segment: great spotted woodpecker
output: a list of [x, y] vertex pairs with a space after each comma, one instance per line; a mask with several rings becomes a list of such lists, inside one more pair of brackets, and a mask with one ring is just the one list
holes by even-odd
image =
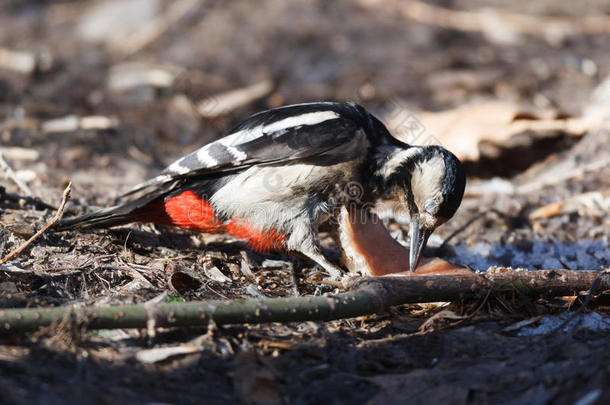
[[223, 137], [177, 160], [155, 177], [133, 188], [124, 196], [132, 196], [127, 202], [95, 212], [63, 220], [59, 229], [75, 229], [109, 227], [139, 221], [175, 226], [202, 233], [225, 233], [247, 241], [252, 249], [263, 252], [272, 249], [298, 252], [317, 262], [335, 278], [340, 277], [342, 271], [322, 254], [317, 233], [319, 224], [330, 219], [336, 219], [342, 209], [360, 208], [381, 198], [395, 198], [407, 208], [411, 218], [410, 271], [414, 270], [430, 235], [435, 228], [453, 216], [461, 202], [465, 186], [465, 175], [460, 162], [452, 153], [439, 146], [412, 146], [395, 139], [379, 120], [355, 103], [316, 102], [286, 106], [254, 114]]

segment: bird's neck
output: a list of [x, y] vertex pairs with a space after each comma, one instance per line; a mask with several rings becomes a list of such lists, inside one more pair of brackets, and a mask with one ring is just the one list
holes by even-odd
[[410, 174], [409, 167], [414, 167], [415, 162], [419, 161], [424, 153], [424, 147], [404, 145], [381, 145], [375, 149], [370, 157], [367, 171], [370, 183], [377, 194], [381, 197], [387, 197], [393, 193], [399, 181], [408, 182], [407, 178]]

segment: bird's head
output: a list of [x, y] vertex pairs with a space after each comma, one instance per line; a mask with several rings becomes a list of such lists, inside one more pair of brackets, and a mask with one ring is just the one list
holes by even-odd
[[435, 229], [453, 216], [461, 203], [465, 187], [466, 178], [462, 165], [455, 155], [440, 146], [404, 147], [395, 147], [387, 153], [376, 173], [382, 181], [383, 193], [399, 200], [408, 210], [411, 218], [410, 235], [411, 239], [410, 248], [410, 270], [414, 272], [429, 237]]

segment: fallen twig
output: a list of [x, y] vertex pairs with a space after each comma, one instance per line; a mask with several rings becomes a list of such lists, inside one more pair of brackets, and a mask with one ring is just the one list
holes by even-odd
[[39, 237], [57, 222], [61, 219], [67, 201], [71, 190], [71, 183], [69, 183], [65, 189], [63, 193], [61, 202], [59, 207], [55, 215], [50, 221], [19, 247], [5, 256], [0, 260], [0, 264], [3, 264], [12, 259], [18, 255], [23, 251], [35, 240]]
[[579, 164], [575, 167], [551, 166], [552, 171], [548, 170], [538, 175], [535, 180], [524, 184], [518, 185], [515, 191], [519, 194], [529, 194], [548, 186], [566, 182], [571, 179], [584, 176], [588, 173], [606, 168], [610, 165], [610, 157], [604, 157], [589, 163], [583, 165]]
[[29, 197], [33, 196], [31, 189], [22, 181], [17, 177], [15, 173], [5, 160], [4, 158], [2, 149], [0, 149], [0, 167], [5, 173], [5, 177], [8, 178], [15, 183], [22, 192]]
[[236, 109], [246, 105], [254, 101], [263, 97], [271, 92], [273, 88], [273, 82], [269, 80], [265, 80], [247, 87], [233, 90], [220, 94], [209, 97], [198, 103], [197, 110], [202, 117], [207, 118], [215, 118], [229, 113]]
[[[217, 324], [285, 322], [316, 320], [323, 321], [360, 316], [382, 312], [391, 306], [412, 303], [451, 301], [472, 297], [483, 296], [492, 288], [495, 294], [516, 291], [521, 294], [531, 296], [565, 296], [589, 289], [599, 275], [599, 271], [544, 270], [532, 271], [497, 268], [481, 273], [450, 275], [431, 275], [396, 277], [349, 278], [344, 284], [350, 291], [336, 295], [315, 297], [311, 296], [286, 298], [223, 300], [183, 303], [160, 303], [152, 307], [142, 304], [105, 307], [79, 307], [35, 308], [0, 310], [0, 334], [27, 332], [56, 323], [60, 320], [69, 318], [90, 329], [131, 328], [145, 328], [152, 319], [157, 327], [206, 326], [211, 319]], [[599, 283], [599, 288], [610, 289], [610, 282], [603, 277]]]
[[607, 284], [609, 273], [610, 275], [610, 270], [602, 270], [592, 284], [583, 302], [579, 308], [568, 316], [561, 324], [547, 332], [546, 335], [550, 335], [555, 332], [563, 329], [567, 325], [574, 320], [576, 316], [583, 312], [586, 307], [588, 306], [596, 291], [599, 289], [600, 285], [605, 277], [606, 284]]
[[4, 156], [10, 160], [34, 161], [38, 160], [40, 155], [38, 151], [34, 149], [19, 147], [3, 147], [2, 150]]
[[162, 36], [169, 29], [177, 24], [183, 17], [200, 4], [197, 0], [182, 0], [171, 2], [166, 11], [149, 23], [145, 25], [116, 45], [113, 50], [122, 57], [126, 58], [138, 52]]
[[53, 278], [54, 277], [61, 277], [75, 275], [79, 275], [83, 273], [82, 269], [76, 268], [66, 268], [59, 271], [55, 271], [51, 272], [47, 269], [43, 270], [23, 269], [14, 265], [0, 265], [0, 271], [7, 273], [32, 276], [30, 275], [36, 276]]
[[403, 17], [423, 23], [468, 32], [483, 32], [490, 29], [489, 20], [492, 15], [497, 25], [501, 25], [521, 34], [540, 35], [547, 35], [551, 33], [559, 33], [565, 35], [579, 35], [586, 34], [590, 35], [601, 34], [610, 32], [610, 17], [603, 15], [597, 15], [578, 17], [538, 16], [510, 13], [503, 10], [488, 10], [469, 11], [453, 10], [418, 1], [410, 1], [398, 3], [398, 8]]
[[476, 221], [481, 218], [486, 217], [489, 213], [493, 213], [497, 215], [501, 218], [505, 218], [509, 216], [508, 215], [496, 209], [493, 208], [488, 210], [483, 211], [471, 218], [464, 224], [454, 231], [448, 236], [445, 239], [442, 243], [438, 248], [439, 251], [443, 249], [447, 246], [449, 241], [457, 235], [465, 230]]
[[74, 132], [80, 129], [83, 130], [98, 130], [100, 131], [113, 129], [118, 126], [118, 121], [115, 117], [97, 116], [90, 116], [80, 117], [73, 115], [69, 115], [67, 116], [53, 119], [43, 122], [41, 128], [43, 132], [48, 134], [57, 133], [65, 133]]

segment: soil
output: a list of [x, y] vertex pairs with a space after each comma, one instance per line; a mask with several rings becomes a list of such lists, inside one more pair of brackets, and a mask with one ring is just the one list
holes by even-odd
[[[568, 116], [581, 116], [590, 105], [593, 92], [610, 72], [609, 35], [574, 34], [555, 42], [538, 35], [524, 35], [509, 43], [497, 42], [479, 32], [457, 31], [410, 21], [395, 11], [393, 1], [318, 1], [198, 2], [156, 38], [128, 54], [121, 48], [130, 36], [119, 29], [141, 29], [185, 2], [155, 1], [8, 1], [0, 6], [0, 48], [33, 54], [36, 67], [25, 73], [0, 66], [0, 138], [8, 164], [28, 184], [36, 198], [29, 198], [9, 179], [0, 178], [0, 257], [21, 244], [53, 216], [66, 183], [72, 180], [73, 190], [66, 216], [111, 204], [118, 195], [153, 175], [175, 159], [219, 137], [251, 113], [283, 104], [324, 100], [356, 100], [380, 115], [398, 101], [409, 108], [438, 111], [481, 100], [507, 100], [531, 109], [552, 108]], [[523, 336], [506, 326], [580, 307], [580, 299], [532, 299], [491, 295], [479, 300], [403, 306], [379, 315], [336, 321], [157, 330], [153, 337], [144, 330], [83, 331], [61, 324], [28, 335], [0, 337], [0, 403], [243, 403], [439, 403], [590, 404], [610, 402], [610, 355], [606, 349], [608, 331], [579, 328], [562, 329], [546, 335]], [[11, 263], [27, 272], [0, 271], [0, 308], [141, 303], [153, 299], [184, 301], [320, 293], [321, 269], [310, 262], [275, 254], [263, 255], [250, 252], [245, 244], [223, 235], [199, 235], [149, 224], [135, 224], [120, 228], [87, 233], [46, 233]], [[513, 265], [540, 269], [553, 258], [561, 267], [599, 269], [610, 266], [608, 210], [595, 214], [583, 210], [534, 222], [528, 216], [537, 207], [586, 192], [610, 189], [609, 166], [521, 193], [468, 193], [456, 217], [436, 231], [440, 242], [459, 230], [441, 249], [433, 241], [425, 253], [472, 266]], [[578, 138], [559, 132], [550, 144], [547, 137], [528, 146], [528, 167], [513, 164], [523, 151], [512, 149], [493, 160], [468, 163], [470, 184], [484, 184], [497, 175], [516, 187], [567, 162], [591, 162], [610, 155], [610, 131], [597, 128]], [[606, 2], [588, 1], [584, 7], [565, 9], [550, 1], [505, 3], [495, 1], [463, 0], [433, 2], [443, 7], [475, 10], [490, 7], [500, 12], [573, 17], [609, 13]], [[217, 117], [204, 119], [195, 108], [201, 100], [266, 80], [274, 82], [272, 92]], [[149, 349], [180, 346], [196, 338], [203, 349], [152, 363], [140, 361], [137, 354]], [[129, 62], [138, 62], [139, 79], [157, 67], [156, 81], [119, 89], [111, 82]], [[399, 240], [408, 237], [408, 226], [397, 218], [387, 218], [389, 228]], [[94, 129], [81, 121], [75, 130], [68, 125], [71, 117], [108, 117]], [[603, 294], [585, 312], [608, 313]], [[491, 246], [500, 252], [482, 262], [476, 254]], [[16, 156], [15, 146], [38, 152], [34, 159]], [[447, 83], [446, 78], [458, 71], [472, 79]], [[570, 258], [561, 254], [563, 247], [581, 243]], [[546, 250], [547, 243], [556, 245], [555, 256]], [[53, 130], [58, 118], [63, 129]]]

